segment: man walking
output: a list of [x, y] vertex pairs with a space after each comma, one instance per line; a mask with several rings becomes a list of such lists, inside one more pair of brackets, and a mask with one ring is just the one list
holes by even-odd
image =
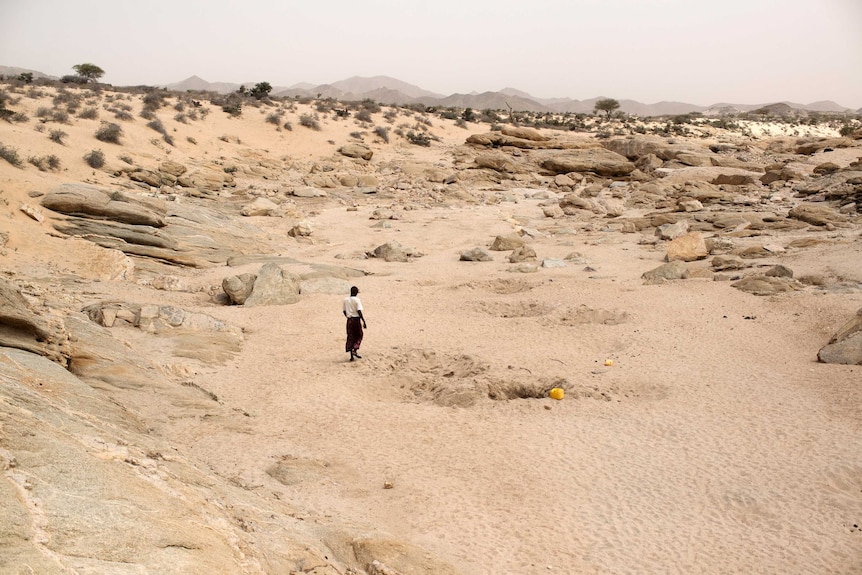
[[343, 314], [347, 318], [346, 327], [346, 332], [347, 336], [346, 341], [345, 351], [350, 353], [350, 361], [361, 358], [358, 352], [363, 338], [363, 328], [368, 328], [364, 318], [362, 304], [358, 296], [359, 291], [358, 287], [354, 286], [350, 288], [350, 296], [344, 299], [343, 304]]

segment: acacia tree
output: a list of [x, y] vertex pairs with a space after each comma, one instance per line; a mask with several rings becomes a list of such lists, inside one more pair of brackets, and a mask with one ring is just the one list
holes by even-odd
[[248, 92], [251, 96], [258, 100], [260, 100], [268, 95], [272, 89], [272, 86], [267, 82], [259, 82]]
[[610, 98], [603, 98], [598, 100], [595, 104], [594, 109], [595, 112], [604, 111], [609, 119], [611, 113], [620, 108], [620, 104], [616, 99]]
[[72, 67], [79, 76], [83, 78], [88, 82], [95, 82], [104, 75], [105, 71], [98, 66], [91, 63], [82, 63]]

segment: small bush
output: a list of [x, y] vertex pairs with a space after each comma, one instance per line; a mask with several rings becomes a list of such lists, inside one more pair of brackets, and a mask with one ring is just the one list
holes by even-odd
[[197, 143], [196, 139], [190, 136], [188, 136], [187, 139], [188, 142], [194, 145], [197, 145]]
[[412, 130], [407, 132], [406, 136], [405, 136], [407, 140], [416, 145], [427, 147], [431, 146], [430, 145], [430, 139], [428, 135], [424, 133], [420, 132], [413, 132]]
[[281, 123], [281, 119], [283, 115], [283, 110], [279, 110], [279, 111], [268, 114], [265, 119], [266, 122], [273, 124], [277, 126]]
[[222, 106], [223, 111], [231, 116], [236, 117], [242, 115], [242, 107], [240, 103], [230, 103]]
[[389, 143], [389, 128], [382, 126], [377, 126], [374, 130], [375, 135], [377, 136], [386, 143]]
[[25, 113], [21, 112], [15, 112], [9, 117], [10, 121], [18, 123], [23, 123], [29, 121], [29, 117]]
[[68, 134], [62, 130], [58, 129], [54, 129], [49, 132], [49, 139], [54, 142], [60, 144], [64, 144], [64, 140]]
[[363, 140], [363, 133], [358, 131], [355, 131], [350, 133], [350, 137], [360, 140]]
[[65, 110], [59, 109], [51, 110], [50, 115], [49, 121], [53, 121], [58, 123], [69, 124], [69, 114]]
[[156, 118], [156, 117], [152, 110], [145, 108], [140, 112], [139, 116], [147, 120], [152, 120]]
[[187, 119], [186, 115], [182, 113], [179, 113], [174, 116], [174, 120], [178, 122], [183, 124], [187, 124]]
[[282, 127], [286, 130], [288, 131], [292, 131], [292, 123], [288, 121], [289, 122], [285, 122]]
[[78, 118], [84, 119], [88, 119], [93, 120], [98, 119], [99, 115], [98, 110], [94, 107], [89, 107], [84, 109], [78, 114]]
[[124, 162], [130, 165], [134, 164], [133, 160], [130, 156], [126, 155], [122, 155], [117, 158]]
[[43, 133], [45, 130], [45, 126], [43, 123], [39, 123], [34, 126], [34, 130], [39, 133]]
[[155, 111], [166, 105], [165, 96], [163, 93], [154, 91], [146, 94], [143, 98], [144, 109], [150, 111]]
[[362, 122], [370, 123], [374, 120], [372, 120], [371, 112], [367, 109], [363, 109], [358, 111], [355, 115], [356, 119]]
[[28, 158], [28, 162], [37, 167], [40, 171], [59, 170], [61, 162], [59, 158], [55, 155], [47, 155], [49, 156], [38, 157], [32, 156]]
[[22, 167], [23, 163], [16, 149], [11, 147], [6, 146], [0, 143], [0, 158], [6, 161], [12, 165], [16, 167]]
[[148, 127], [158, 132], [163, 135], [167, 134], [166, 129], [163, 124], [159, 119], [154, 119], [147, 123], [147, 128]]
[[320, 131], [321, 129], [320, 125], [317, 119], [312, 116], [308, 114], [302, 114], [300, 117], [300, 125], [312, 129], [316, 131]]
[[95, 135], [98, 140], [109, 143], [120, 144], [120, 137], [122, 134], [122, 128], [117, 124], [106, 122], [103, 121], [100, 126]]
[[36, 109], [35, 116], [38, 118], [48, 118], [51, 114], [51, 110], [45, 106], [41, 106]]
[[86, 154], [83, 158], [88, 165], [94, 169], [98, 169], [104, 166], [105, 162], [105, 157], [103, 152], [99, 149], [95, 149], [90, 152]]
[[114, 118], [121, 121], [131, 121], [135, 118], [133, 116], [130, 112], [123, 110], [117, 110], [114, 114]]

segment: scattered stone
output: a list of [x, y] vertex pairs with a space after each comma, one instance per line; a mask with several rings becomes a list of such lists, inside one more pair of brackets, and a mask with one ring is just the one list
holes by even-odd
[[492, 251], [507, 251], [514, 250], [522, 246], [526, 243], [523, 237], [517, 234], [510, 234], [506, 235], [497, 235], [489, 248]]
[[681, 261], [672, 261], [646, 272], [641, 276], [647, 284], [662, 283], [666, 280], [686, 279], [689, 275], [688, 265]]
[[789, 278], [793, 278], [794, 274], [791, 269], [783, 265], [778, 264], [773, 266], [763, 274], [769, 277]]
[[361, 159], [366, 161], [371, 159], [373, 155], [373, 151], [368, 147], [364, 145], [356, 143], [350, 143], [343, 146], [338, 150], [342, 155], [353, 158]]
[[401, 244], [395, 241], [380, 245], [367, 255], [371, 257], [382, 259], [388, 262], [408, 262], [408, 254]]
[[35, 207], [25, 203], [20, 206], [20, 211], [27, 215], [32, 219], [40, 223], [44, 221], [44, 216], [39, 209]]
[[710, 254], [707, 248], [702, 234], [698, 232], [692, 232], [683, 236], [677, 238], [668, 243], [667, 248], [667, 261], [692, 261], [704, 259]]
[[522, 245], [514, 250], [509, 256], [508, 259], [510, 263], [518, 263], [526, 261], [534, 261], [537, 259], [537, 255], [534, 249], [530, 246], [526, 245]]
[[711, 266], [715, 271], [735, 270], [744, 269], [748, 265], [742, 260], [736, 257], [716, 256], [711, 260]]
[[274, 216], [279, 215], [279, 205], [265, 197], [258, 197], [253, 202], [242, 207], [240, 211], [241, 215], [249, 217], [258, 216]]
[[671, 224], [664, 224], [657, 227], [655, 233], [656, 236], [663, 240], [673, 240], [683, 236], [689, 232], [690, 225], [688, 220], [682, 220]]
[[288, 236], [297, 238], [301, 237], [308, 237], [312, 235], [313, 231], [310, 223], [306, 221], [302, 221], [294, 225], [288, 232]]
[[745, 292], [760, 296], [772, 295], [792, 291], [797, 291], [802, 288], [799, 283], [791, 278], [755, 275], [746, 277], [732, 284], [733, 287]]
[[480, 247], [477, 247], [470, 250], [460, 253], [460, 261], [474, 261], [478, 262], [493, 261], [493, 256], [484, 249]]
[[567, 266], [566, 262], [564, 260], [558, 259], [549, 258], [542, 261], [542, 268], [563, 268]]
[[256, 278], [256, 274], [246, 273], [238, 276], [231, 276], [223, 279], [222, 284], [223, 291], [226, 293], [231, 303], [237, 305], [244, 305], [247, 299], [253, 291]]

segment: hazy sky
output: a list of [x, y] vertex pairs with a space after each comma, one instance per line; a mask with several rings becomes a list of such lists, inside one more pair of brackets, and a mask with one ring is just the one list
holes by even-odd
[[0, 65], [24, 67], [59, 76], [73, 73], [71, 65], [92, 62], [107, 71], [102, 80], [115, 85], [163, 85], [197, 75], [210, 82], [269, 82], [275, 86], [330, 83], [353, 76], [388, 75], [443, 95], [517, 87], [536, 96], [584, 99], [601, 96], [645, 102], [678, 101], [701, 105], [723, 102], [754, 104], [790, 101], [804, 104], [829, 99], [854, 109], [862, 107], [862, 0], [371, 0], [348, 1], [339, 0], [0, 0]]

